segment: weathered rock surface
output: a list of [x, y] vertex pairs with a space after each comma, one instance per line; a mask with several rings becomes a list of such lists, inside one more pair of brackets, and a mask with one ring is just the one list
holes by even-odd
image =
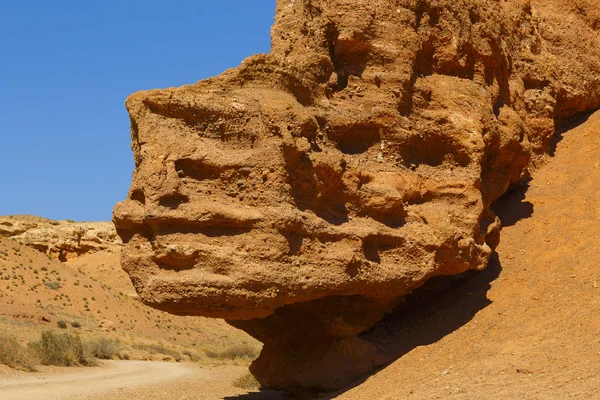
[[338, 388], [387, 361], [385, 356], [358, 335], [379, 320], [402, 297], [435, 275], [450, 275], [485, 267], [499, 240], [500, 223], [490, 206], [512, 185], [523, 181], [529, 169], [550, 151], [558, 125], [572, 117], [600, 106], [600, 2], [596, 0], [369, 0], [278, 0], [270, 54], [253, 56], [220, 76], [180, 88], [139, 92], [126, 100], [132, 124], [132, 144], [136, 167], [128, 199], [114, 207], [114, 221], [124, 244], [121, 261], [145, 303], [176, 314], [222, 317], [265, 343], [263, 351], [250, 369], [264, 386], [299, 391]]
[[118, 235], [112, 222], [90, 222], [56, 221], [34, 216], [22, 215], [0, 216], [0, 236], [8, 237], [23, 244], [34, 248], [46, 254], [50, 257], [64, 261], [72, 259], [85, 254], [106, 250], [119, 251], [122, 242]]

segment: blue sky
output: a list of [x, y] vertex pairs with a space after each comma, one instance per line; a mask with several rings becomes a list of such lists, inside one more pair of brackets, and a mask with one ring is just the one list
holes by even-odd
[[176, 86], [195, 82], [236, 66], [247, 56], [270, 51], [269, 33], [274, 17], [275, 0], [163, 1], [146, 0], [64, 1], [21, 0], [0, 3], [0, 214], [32, 214], [54, 219], [93, 220], [109, 220], [115, 203], [125, 198], [130, 182], [133, 164], [129, 135], [129, 121], [124, 105], [125, 97], [138, 90]]

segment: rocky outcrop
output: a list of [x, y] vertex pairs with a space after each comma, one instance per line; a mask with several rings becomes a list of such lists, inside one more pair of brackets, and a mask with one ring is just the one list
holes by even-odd
[[600, 105], [600, 17], [598, 0], [367, 0], [278, 0], [270, 54], [253, 56], [220, 76], [180, 88], [139, 92], [127, 99], [136, 169], [128, 199], [114, 207], [114, 222], [123, 241], [122, 263], [145, 304], [177, 314], [224, 318], [266, 344], [250, 369], [264, 386], [296, 391], [336, 389], [387, 361], [374, 345], [358, 337], [403, 297], [431, 277], [484, 268], [499, 241], [500, 223], [490, 207], [512, 184], [519, 184], [551, 148], [558, 124]]
[[21, 215], [13, 216], [0, 216], [0, 236], [8, 237], [23, 244], [34, 248], [52, 258], [62, 261], [66, 261], [85, 254], [106, 250], [119, 251], [122, 242], [117, 234], [113, 222], [90, 222], [56, 221], [34, 216]]

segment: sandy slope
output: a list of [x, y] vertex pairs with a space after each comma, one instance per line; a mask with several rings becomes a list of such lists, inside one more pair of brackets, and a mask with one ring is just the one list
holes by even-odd
[[441, 294], [426, 290], [417, 295], [418, 299], [389, 318], [370, 334], [398, 360], [336, 398], [345, 399], [599, 399], [600, 392], [600, 258], [600, 111], [565, 134], [557, 146], [555, 157], [533, 174], [529, 187], [518, 191], [500, 205], [499, 211], [505, 225], [497, 258], [485, 272], [437, 285], [446, 288]]

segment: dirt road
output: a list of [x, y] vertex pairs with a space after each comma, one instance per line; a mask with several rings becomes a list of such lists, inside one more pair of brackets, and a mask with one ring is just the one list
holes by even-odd
[[[111, 361], [102, 363], [100, 367], [62, 370], [50, 372], [3, 377], [0, 374], [0, 398], [4, 400], [69, 399], [84, 399], [88, 400], [138, 398], [169, 398], [174, 391], [170, 386], [175, 387], [192, 382], [205, 390], [194, 390], [191, 386], [188, 399], [197, 398], [215, 399], [230, 396], [234, 397], [244, 392], [231, 386], [232, 379], [243, 374], [246, 368], [237, 366], [209, 367], [202, 367], [191, 364], [179, 363], [139, 361]], [[180, 394], [177, 398], [187, 398]]]

